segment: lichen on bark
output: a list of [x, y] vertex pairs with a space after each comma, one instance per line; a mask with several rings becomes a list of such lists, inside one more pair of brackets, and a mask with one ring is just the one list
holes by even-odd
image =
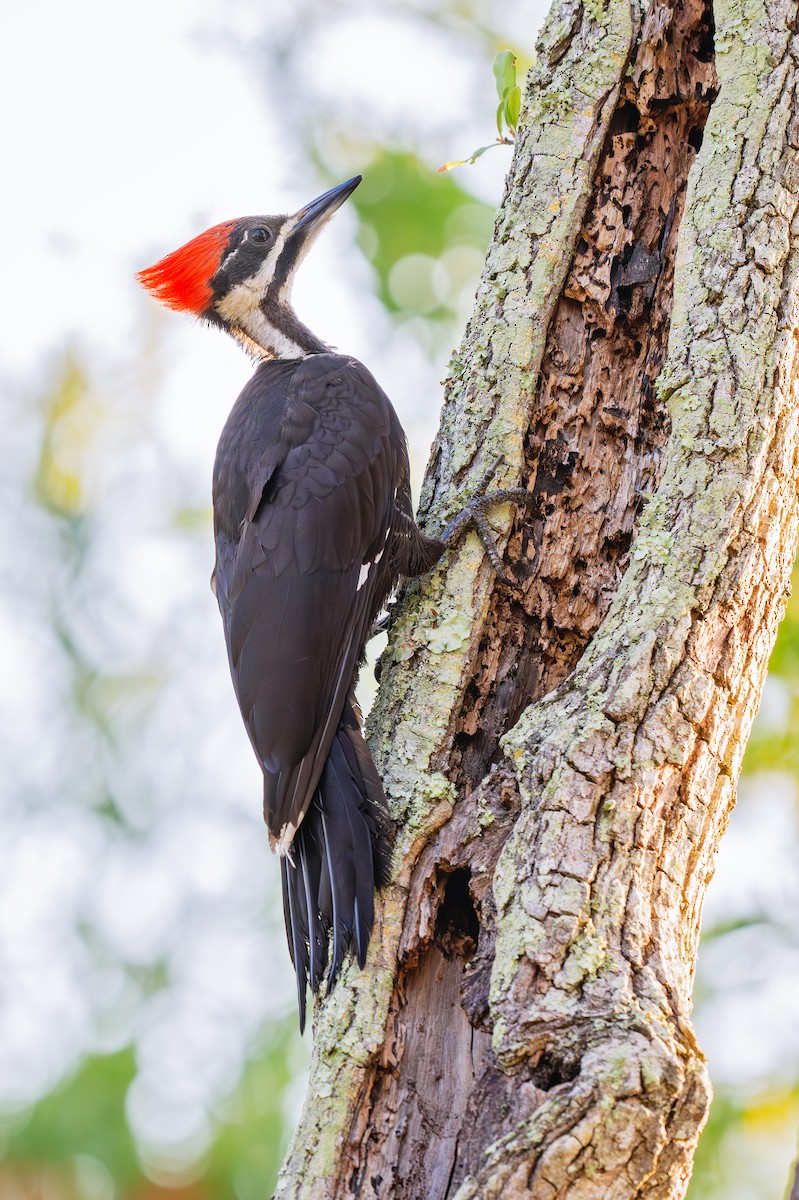
[[393, 882], [383, 894], [366, 972], [353, 968], [316, 1012], [310, 1092], [275, 1195], [306, 1197], [664, 1197], [681, 1197], [710, 1096], [706, 1070], [689, 1021], [701, 906], [785, 597], [796, 547], [799, 403], [795, 367], [799, 264], [799, 109], [790, 0], [697, 0], [579, 4], [556, 2], [540, 39], [514, 158], [470, 325], [452, 367], [423, 499], [428, 525], [439, 528], [498, 452], [505, 454], [504, 483], [528, 485], [532, 513], [496, 515], [520, 588], [497, 585], [473, 538], [433, 577], [406, 589], [383, 663], [380, 693], [371, 724], [374, 747], [400, 827]]

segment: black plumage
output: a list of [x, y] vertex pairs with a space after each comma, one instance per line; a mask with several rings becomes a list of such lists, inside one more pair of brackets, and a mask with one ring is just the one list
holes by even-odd
[[331, 987], [351, 940], [362, 965], [373, 923], [373, 892], [385, 875], [390, 848], [390, 823], [380, 780], [361, 732], [360, 716], [352, 690], [369, 631], [401, 575], [427, 571], [440, 557], [445, 543], [425, 537], [412, 518], [406, 441], [392, 404], [365, 367], [354, 358], [321, 352], [300, 359], [262, 362], [236, 402], [219, 441], [213, 484], [216, 548], [215, 587], [225, 628], [232, 678], [244, 721], [264, 775], [264, 814], [273, 844], [282, 854], [283, 893], [288, 941], [297, 975], [302, 1024], [307, 979], [316, 991], [328, 966], [328, 935], [332, 931]]
[[264, 778], [264, 814], [273, 848], [280, 854], [287, 937], [297, 979], [301, 1023], [304, 1027], [307, 982], [316, 993], [326, 974], [331, 989], [350, 943], [363, 966], [374, 919], [374, 892], [386, 876], [391, 847], [391, 826], [382, 785], [365, 742], [353, 689], [370, 629], [400, 576], [427, 572], [470, 522], [475, 525], [499, 578], [508, 584], [483, 513], [491, 503], [525, 498], [519, 490], [482, 494], [498, 463], [487, 474], [479, 493], [436, 539], [426, 538], [413, 519], [406, 440], [392, 405], [366, 368], [353, 358], [334, 353], [299, 320], [289, 301], [293, 275], [317, 235], [362, 179], [357, 176], [333, 188], [292, 215], [246, 217], [214, 226], [137, 275], [142, 285], [166, 306], [195, 315], [227, 331], [262, 361], [232, 409], [217, 448], [213, 486], [216, 562], [213, 580], [222, 616], [235, 692]]

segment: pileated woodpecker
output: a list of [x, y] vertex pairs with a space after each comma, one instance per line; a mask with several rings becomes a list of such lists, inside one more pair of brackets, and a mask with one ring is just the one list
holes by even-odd
[[[362, 733], [354, 686], [369, 632], [400, 577], [427, 572], [470, 520], [487, 539], [482, 503], [522, 498], [518, 490], [477, 497], [437, 540], [424, 535], [413, 518], [406, 439], [392, 404], [369, 372], [357, 359], [334, 352], [298, 320], [289, 300], [295, 272], [322, 227], [361, 182], [360, 175], [328, 191], [292, 215], [246, 217], [216, 225], [137, 275], [143, 286], [168, 307], [192, 313], [228, 332], [260, 361], [234, 406], [220, 438], [212, 477], [216, 560], [212, 581], [221, 611], [235, 693], [264, 778], [264, 814], [272, 847], [280, 857], [286, 931], [297, 980], [301, 1030], [304, 1026], [307, 981], [317, 993], [331, 959], [327, 991], [332, 988], [352, 941], [360, 967], [364, 965], [374, 917], [374, 889], [386, 879], [392, 829], [382, 785]], [[497, 570], [503, 575], [492, 543], [486, 547]]]

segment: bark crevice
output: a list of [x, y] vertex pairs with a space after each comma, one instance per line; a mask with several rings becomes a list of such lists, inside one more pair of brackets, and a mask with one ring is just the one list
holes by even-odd
[[450, 772], [459, 787], [475, 787], [499, 752], [499, 740], [530, 702], [552, 690], [571, 672], [607, 612], [625, 570], [645, 499], [657, 486], [670, 425], [666, 406], [655, 396], [654, 385], [664, 360], [670, 324], [674, 261], [689, 172], [696, 154], [696, 131], [703, 131], [717, 88], [712, 56], [712, 12], [703, 0], [674, 5], [653, 3], [643, 25], [640, 41], [609, 129], [573, 260], [549, 326], [532, 419], [525, 438], [523, 476], [534, 498], [532, 513], [518, 513], [510, 535], [507, 562], [521, 583], [521, 598], [496, 588], [481, 639], [478, 664], [458, 720]]

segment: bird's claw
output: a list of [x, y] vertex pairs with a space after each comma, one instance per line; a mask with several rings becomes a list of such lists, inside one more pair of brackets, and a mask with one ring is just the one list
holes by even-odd
[[487, 511], [499, 504], [511, 502], [528, 505], [533, 497], [525, 488], [500, 489], [489, 494], [486, 490], [504, 459], [499, 455], [482, 478], [475, 494], [442, 533], [441, 540], [449, 547], [455, 544], [469, 525], [473, 526], [481, 542], [498, 579], [507, 586], [516, 589], [520, 584], [505, 572], [492, 532], [486, 517]]

